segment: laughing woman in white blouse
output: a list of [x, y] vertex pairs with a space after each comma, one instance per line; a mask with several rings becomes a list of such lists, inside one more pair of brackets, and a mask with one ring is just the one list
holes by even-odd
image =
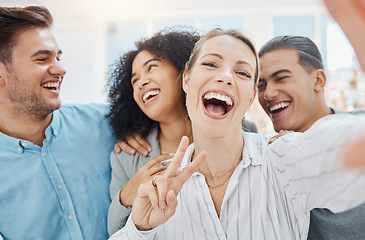
[[[165, 174], [141, 185], [133, 205], [133, 209], [125, 227], [113, 235], [111, 239], [244, 239], [306, 239], [308, 230], [310, 210], [315, 207], [325, 207], [335, 211], [343, 211], [365, 201], [365, 175], [363, 170], [349, 170], [342, 167], [341, 151], [349, 141], [365, 135], [364, 117], [340, 116], [332, 116], [321, 119], [304, 134], [293, 133], [284, 136], [268, 147], [264, 138], [257, 134], [242, 132], [241, 120], [254, 100], [258, 75], [258, 58], [252, 42], [237, 31], [226, 31], [214, 29], [202, 38], [196, 45], [186, 68], [183, 81], [187, 107], [191, 122], [195, 142], [186, 149], [188, 142], [187, 138], [183, 138], [179, 148]], [[179, 175], [174, 177], [176, 171], [180, 166], [183, 170]]]

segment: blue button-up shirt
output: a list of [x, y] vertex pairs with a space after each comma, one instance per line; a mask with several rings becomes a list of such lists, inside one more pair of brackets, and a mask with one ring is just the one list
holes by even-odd
[[109, 188], [111, 168], [109, 161], [109, 156], [115, 143], [110, 126], [105, 118], [107, 107], [101, 104], [90, 104], [88, 105], [72, 105], [64, 106], [54, 112], [52, 121], [45, 133], [46, 137], [42, 147], [35, 145], [31, 142], [18, 139], [0, 133], [0, 234], [5, 239], [19, 240], [32, 239], [95, 239], [99, 240], [108, 238], [107, 227], [107, 213], [110, 202]]

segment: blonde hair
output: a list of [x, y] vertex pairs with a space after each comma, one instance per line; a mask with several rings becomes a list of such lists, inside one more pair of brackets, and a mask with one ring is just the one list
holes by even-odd
[[208, 33], [201, 37], [199, 41], [196, 43], [188, 61], [185, 66], [185, 70], [186, 72], [190, 72], [192, 68], [196, 61], [200, 51], [205, 42], [210, 39], [219, 36], [227, 35], [238, 39], [245, 43], [252, 51], [252, 52], [255, 56], [256, 66], [254, 78], [254, 86], [256, 87], [258, 82], [259, 74], [259, 60], [257, 52], [255, 47], [250, 39], [239, 31], [234, 29], [228, 30], [224, 30], [220, 28], [215, 28], [211, 30]]

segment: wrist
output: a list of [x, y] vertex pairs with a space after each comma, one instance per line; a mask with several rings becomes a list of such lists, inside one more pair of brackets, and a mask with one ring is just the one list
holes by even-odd
[[120, 191], [119, 196], [119, 203], [123, 206], [127, 208], [128, 208], [132, 206], [132, 204], [131, 204], [127, 201], [126, 200], [123, 195], [123, 191], [124, 189], [123, 187]]

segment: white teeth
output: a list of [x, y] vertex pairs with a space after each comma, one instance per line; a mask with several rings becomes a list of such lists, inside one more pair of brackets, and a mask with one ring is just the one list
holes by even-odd
[[44, 84], [43, 83], [43, 87], [50, 88], [58, 88], [60, 84], [60, 82], [48, 82]]
[[281, 102], [283, 103], [279, 103], [275, 105], [270, 107], [270, 111], [274, 111], [281, 108], [285, 108], [289, 106], [291, 104], [287, 102]]
[[155, 96], [159, 94], [160, 91], [158, 90], [152, 90], [148, 92], [143, 96], [142, 100], [143, 100], [144, 103], [150, 96]]
[[204, 98], [208, 100], [210, 99], [214, 99], [213, 98], [217, 99], [221, 101], [225, 101], [228, 106], [231, 106], [233, 104], [233, 100], [228, 96], [219, 94], [220, 93], [210, 92], [206, 94], [205, 93]]

